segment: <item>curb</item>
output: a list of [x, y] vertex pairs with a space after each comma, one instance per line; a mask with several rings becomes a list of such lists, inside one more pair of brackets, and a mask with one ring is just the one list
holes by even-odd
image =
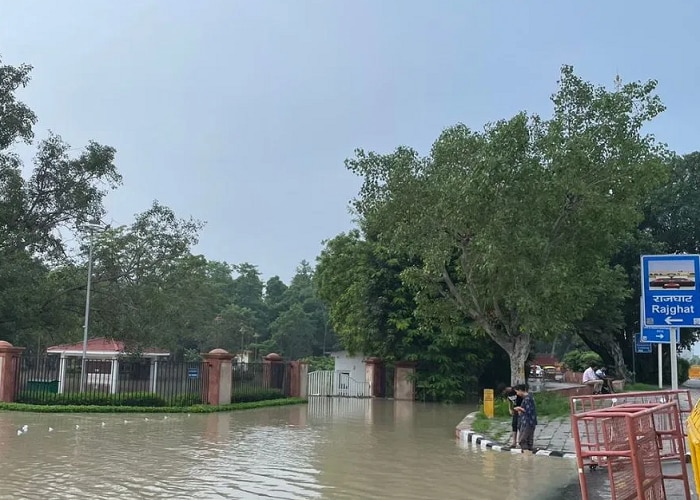
[[[460, 441], [470, 443], [479, 446], [483, 449], [504, 452], [509, 452], [513, 454], [522, 454], [522, 450], [517, 448], [513, 448], [507, 445], [502, 445], [491, 440], [490, 439], [471, 430], [471, 424], [478, 412], [472, 412], [465, 417], [456, 428], [456, 436]], [[562, 458], [576, 458], [576, 454], [571, 452], [564, 452], [556, 450], [546, 450], [538, 450], [532, 455]]]
[[[509, 452], [513, 454], [522, 454], [522, 450], [497, 443], [484, 436], [474, 432], [471, 429], [471, 424], [478, 412], [472, 412], [465, 417], [456, 428], [456, 438], [461, 441], [473, 444], [478, 446], [482, 449], [504, 452]], [[561, 458], [576, 458], [576, 452], [566, 452], [555, 450], [538, 449], [533, 455]], [[686, 452], [685, 459], [686, 464], [691, 463], [691, 456], [690, 452]]]

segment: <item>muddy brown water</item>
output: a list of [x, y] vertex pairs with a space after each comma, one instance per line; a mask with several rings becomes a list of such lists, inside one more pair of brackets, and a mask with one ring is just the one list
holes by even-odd
[[[0, 412], [0, 499], [88, 498], [93, 499], [169, 498], [238, 499], [270, 498], [279, 499], [429, 499], [520, 500], [557, 498], [562, 489], [576, 480], [574, 460], [520, 455], [478, 449], [454, 440], [454, 427], [471, 408], [464, 406], [451, 406], [377, 400], [351, 400], [320, 398], [305, 405], [203, 415], [113, 414], [41, 414]], [[28, 431], [18, 436], [17, 430], [27, 424]]]

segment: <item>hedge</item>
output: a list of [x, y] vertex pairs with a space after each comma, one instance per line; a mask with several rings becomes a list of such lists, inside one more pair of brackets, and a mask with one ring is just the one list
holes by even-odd
[[210, 413], [282, 406], [307, 403], [306, 399], [298, 398], [279, 398], [269, 400], [249, 402], [238, 402], [225, 405], [217, 405], [167, 406], [123, 406], [115, 405], [111, 406], [93, 405], [61, 405], [57, 404], [51, 405], [42, 404], [10, 403], [0, 402], [0, 410], [45, 413]]
[[[40, 406], [99, 406], [122, 407], [187, 407], [201, 405], [202, 401], [201, 395], [196, 393], [183, 394], [169, 398], [165, 398], [157, 394], [149, 392], [136, 392], [115, 394], [95, 393], [73, 393], [55, 394], [42, 391], [22, 391], [17, 395], [16, 402], [21, 403]], [[281, 399], [285, 397], [280, 390], [268, 389], [234, 394], [234, 402], [244, 403]]]

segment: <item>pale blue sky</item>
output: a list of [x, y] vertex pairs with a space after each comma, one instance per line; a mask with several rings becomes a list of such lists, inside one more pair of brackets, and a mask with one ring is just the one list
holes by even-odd
[[21, 96], [39, 114], [38, 138], [51, 128], [75, 147], [93, 139], [116, 147], [124, 185], [108, 198], [108, 221], [125, 224], [157, 198], [180, 214], [208, 221], [197, 250], [212, 259], [258, 264], [265, 277], [278, 274], [287, 281], [301, 259], [314, 261], [323, 241], [352, 226], [347, 203], [356, 193], [360, 182], [344, 169], [343, 161], [357, 147], [385, 151], [404, 143], [425, 152], [443, 128], [461, 121], [474, 128], [523, 110], [547, 114], [561, 64], [573, 64], [579, 74], [596, 83], [611, 84], [618, 71], [624, 80], [656, 78], [668, 110], [653, 126], [659, 137], [680, 153], [698, 149], [697, 124], [700, 114], [699, 3], [690, 0], [617, 2], [545, 1], [280, 0], [22, 1], [0, 0], [0, 52], [5, 62], [34, 64], [33, 83]]

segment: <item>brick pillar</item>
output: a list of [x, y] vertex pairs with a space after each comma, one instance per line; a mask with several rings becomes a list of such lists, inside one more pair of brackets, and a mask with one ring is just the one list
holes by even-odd
[[290, 392], [289, 396], [292, 397], [307, 398], [308, 386], [307, 382], [308, 374], [308, 363], [299, 361], [290, 361], [289, 364], [290, 388]]
[[404, 361], [395, 363], [394, 392], [394, 400], [415, 400], [415, 383], [412, 378], [415, 371], [416, 364], [412, 362], [406, 362]]
[[5, 402], [14, 402], [16, 395], [16, 377], [18, 370], [20, 358], [24, 348], [14, 347], [8, 342], [4, 341], [0, 341], [0, 401]]
[[382, 372], [383, 368], [382, 361], [376, 357], [370, 357], [365, 360], [365, 379], [370, 385], [370, 397], [382, 397]]
[[264, 387], [268, 389], [276, 389], [283, 390], [284, 372], [284, 362], [282, 357], [279, 354], [271, 353], [263, 358], [263, 379]]
[[206, 396], [206, 403], [212, 405], [222, 405], [231, 403], [232, 383], [232, 360], [234, 356], [223, 349], [215, 349], [203, 355], [208, 371], [208, 388]]

